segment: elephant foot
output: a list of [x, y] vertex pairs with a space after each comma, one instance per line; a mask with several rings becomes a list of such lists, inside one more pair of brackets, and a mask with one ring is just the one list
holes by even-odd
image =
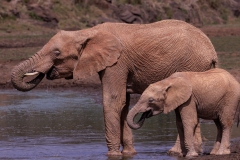
[[216, 142], [211, 152], [209, 153], [212, 155], [216, 155], [216, 154], [218, 151], [220, 147], [220, 142]]
[[183, 157], [183, 154], [181, 149], [176, 147], [174, 147], [170, 149], [167, 153], [168, 155], [175, 156]]
[[210, 155], [216, 155], [217, 151], [218, 150], [213, 149], [210, 153]]
[[137, 153], [133, 146], [124, 146], [123, 151], [122, 149], [122, 154], [125, 155], [135, 155]]
[[188, 157], [197, 157], [198, 155], [199, 154], [195, 151], [190, 151], [192, 152], [188, 152], [186, 156], [186, 157], [190, 158]]
[[194, 147], [195, 151], [200, 154], [203, 152], [202, 145], [203, 144], [195, 144]]
[[217, 151], [216, 155], [226, 155], [231, 153], [230, 150], [231, 149], [221, 149]]
[[107, 156], [122, 156], [122, 153], [119, 151], [108, 151]]
[[181, 148], [180, 143], [176, 143], [167, 153], [169, 155], [173, 156], [177, 156], [182, 157], [186, 155], [187, 150], [184, 148], [182, 150], [182, 146]]

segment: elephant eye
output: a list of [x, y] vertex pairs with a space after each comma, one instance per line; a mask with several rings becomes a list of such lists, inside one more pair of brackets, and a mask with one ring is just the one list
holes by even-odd
[[55, 50], [54, 53], [57, 57], [58, 56], [60, 55], [60, 51], [59, 50]]

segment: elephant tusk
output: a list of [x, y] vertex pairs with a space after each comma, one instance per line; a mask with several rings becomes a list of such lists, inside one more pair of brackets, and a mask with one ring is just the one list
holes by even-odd
[[27, 73], [23, 75], [25, 76], [33, 76], [39, 74], [41, 72], [34, 72], [32, 73]]

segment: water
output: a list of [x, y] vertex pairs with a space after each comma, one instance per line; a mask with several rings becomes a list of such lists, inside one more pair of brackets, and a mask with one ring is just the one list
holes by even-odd
[[[106, 156], [107, 150], [105, 139], [103, 114], [101, 101], [102, 101], [101, 91], [97, 90], [89, 92], [88, 90], [75, 91], [69, 90], [60, 91], [51, 89], [53, 90], [35, 90], [28, 92], [21, 92], [14, 90], [0, 90], [0, 159], [101, 159], [113, 159]], [[178, 158], [167, 156], [166, 152], [172, 147], [176, 138], [177, 132], [175, 125], [175, 116], [173, 112], [169, 114], [156, 116], [146, 120], [145, 124], [141, 129], [134, 131], [135, 148], [139, 154], [132, 157], [121, 157], [116, 159], [127, 159], [131, 160], [140, 159], [170, 159], [174, 160]], [[216, 137], [216, 126], [212, 123], [203, 123], [201, 126], [204, 137], [209, 140], [204, 143], [204, 150], [210, 150]], [[236, 137], [240, 137], [240, 130], [234, 124], [232, 132], [232, 138]]]

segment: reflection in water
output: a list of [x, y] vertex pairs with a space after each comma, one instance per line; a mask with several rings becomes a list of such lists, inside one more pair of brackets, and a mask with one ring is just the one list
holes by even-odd
[[[18, 158], [25, 159], [87, 159], [108, 159], [105, 155], [107, 151], [104, 132], [104, 124], [101, 101], [101, 91], [90, 92], [82, 91], [79, 92], [70, 90], [66, 91], [49, 90], [51, 91], [40, 90], [36, 90], [24, 93], [13, 90], [0, 91], [0, 159], [14, 159]], [[135, 157], [123, 158], [132, 160], [137, 159], [176, 159], [178, 158], [166, 156], [166, 152], [173, 146], [177, 133], [175, 125], [175, 116], [173, 112], [167, 115], [159, 115], [146, 120], [145, 124], [141, 129], [134, 131], [135, 147], [138, 153]], [[212, 146], [216, 135], [216, 127], [211, 123], [205, 123], [201, 125], [203, 134], [209, 141], [205, 148]], [[240, 137], [239, 131], [234, 124], [232, 137]]]

